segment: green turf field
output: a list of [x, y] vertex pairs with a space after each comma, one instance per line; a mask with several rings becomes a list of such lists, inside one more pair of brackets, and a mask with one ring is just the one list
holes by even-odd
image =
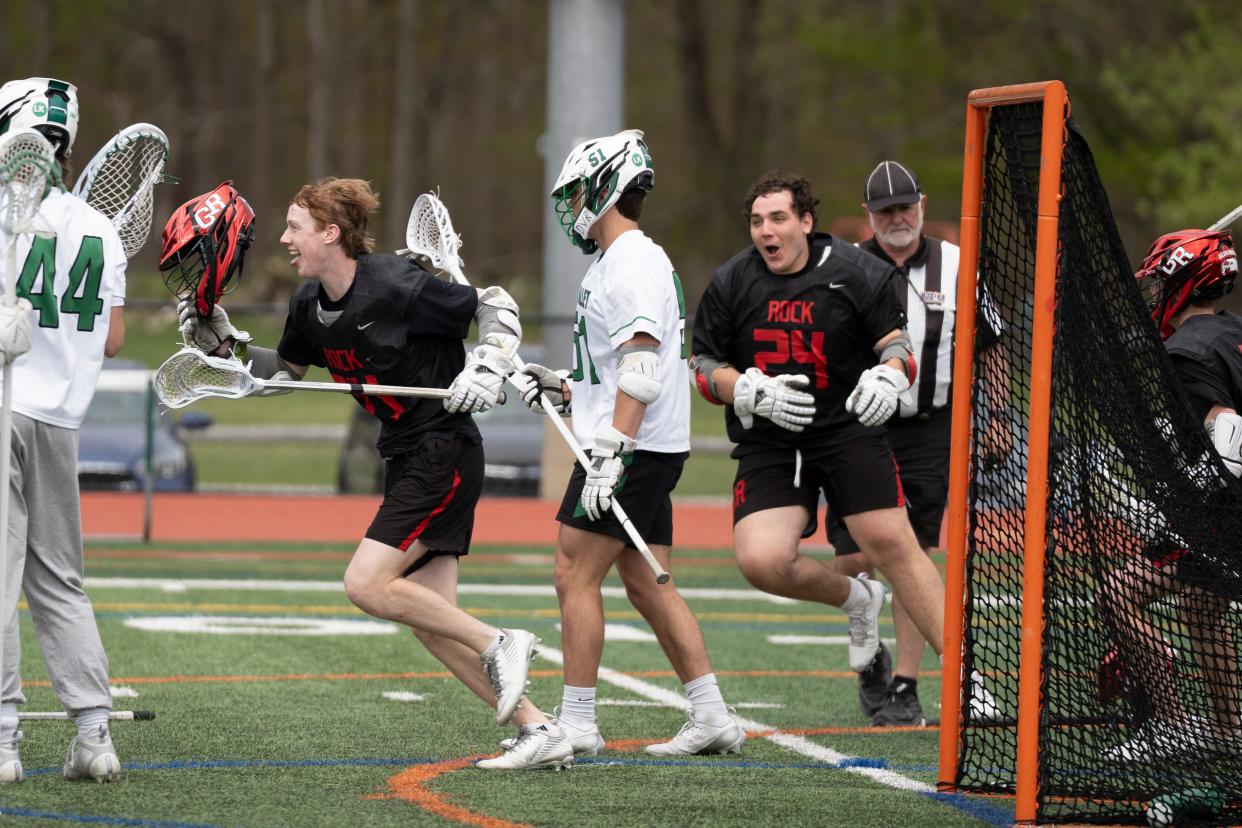
[[[685, 552], [673, 572], [702, 625], [724, 693], [752, 734], [741, 755], [658, 762], [641, 751], [641, 744], [671, 738], [683, 721], [684, 694], [645, 625], [621, 596], [605, 598], [610, 640], [605, 649], [598, 719], [609, 750], [566, 771], [483, 772], [461, 760], [498, 752], [497, 742], [513, 730], [495, 726], [490, 710], [451, 678], [406, 632], [353, 610], [338, 585], [350, 547], [266, 545], [164, 546], [88, 543], [87, 580], [110, 656], [117, 709], [152, 710], [155, 722], [114, 722], [113, 733], [126, 773], [116, 786], [65, 782], [59, 771], [73, 726], [63, 722], [24, 722], [26, 781], [0, 790], [5, 825], [245, 826], [530, 825], [558, 826], [955, 825], [1005, 824], [1013, 818], [1009, 802], [934, 795], [937, 732], [870, 730], [860, 713], [843, 643], [779, 643], [777, 636], [846, 636], [849, 626], [838, 611], [820, 606], [776, 601], [746, 588], [727, 552]], [[526, 627], [542, 637], [547, 653], [533, 662], [532, 700], [549, 710], [560, 698], [558, 617], [546, 548], [477, 547], [463, 563], [461, 605], [493, 624]], [[23, 609], [23, 673], [30, 701], [24, 710], [56, 710], [28, 617]], [[929, 716], [937, 716], [939, 688], [929, 654], [919, 688]], [[545, 587], [536, 595], [505, 595], [511, 586]]]

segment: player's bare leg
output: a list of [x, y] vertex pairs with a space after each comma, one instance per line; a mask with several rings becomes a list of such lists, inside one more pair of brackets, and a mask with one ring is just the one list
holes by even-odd
[[820, 561], [798, 553], [801, 535], [808, 521], [808, 514], [801, 505], [762, 510], [744, 517], [734, 525], [735, 558], [740, 571], [751, 585], [765, 592], [791, 598], [814, 601], [841, 607], [850, 595], [850, 581]]
[[1230, 603], [1227, 599], [1202, 590], [1192, 588], [1186, 590], [1179, 598], [1179, 613], [1191, 643], [1191, 652], [1197, 655], [1198, 666], [1205, 675], [1203, 685], [1208, 701], [1207, 709], [1211, 722], [1212, 748], [1235, 751], [1239, 742], [1239, 713], [1237, 648], [1232, 626], [1228, 622]]
[[[651, 627], [667, 657], [683, 684], [712, 672], [701, 630], [696, 618], [672, 582], [660, 585], [654, 581], [649, 567], [635, 551], [626, 549], [617, 559], [617, 569], [626, 589], [628, 599]], [[651, 545], [651, 551], [666, 572], [670, 569], [671, 548], [667, 546]]]
[[562, 524], [559, 529], [555, 553], [555, 584], [561, 610], [562, 638], [564, 653], [564, 678], [567, 685], [582, 687], [595, 687], [604, 643], [604, 618], [601, 586], [607, 573], [624, 548], [622, 540], [606, 535], [589, 532]]
[[[431, 632], [414, 629], [413, 634], [433, 656], [443, 664], [469, 689], [493, 709], [496, 704], [496, 697], [490, 682], [484, 673], [477, 653], [462, 643]], [[407, 578], [435, 592], [455, 607], [457, 602], [458, 560], [452, 555], [435, 557]], [[525, 724], [548, 723], [548, 717], [527, 699], [522, 699], [511, 722], [520, 726]]]
[[478, 653], [482, 652], [493, 642], [499, 630], [476, 619], [458, 608], [428, 586], [402, 576], [404, 569], [428, 550], [417, 541], [406, 552], [370, 539], [364, 539], [355, 551], [344, 577], [345, 591], [350, 601], [368, 614], [458, 641]]
[[943, 647], [944, 587], [936, 567], [919, 546], [904, 509], [892, 508], [859, 513], [844, 517], [845, 525], [862, 551], [889, 580], [895, 595], [900, 595], [906, 611], [921, 635], [939, 656]]

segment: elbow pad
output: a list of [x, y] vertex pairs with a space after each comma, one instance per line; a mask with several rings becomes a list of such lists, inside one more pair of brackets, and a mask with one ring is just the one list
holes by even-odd
[[657, 400], [661, 393], [660, 362], [655, 346], [632, 346], [621, 349], [621, 356], [618, 362], [618, 385], [620, 390], [640, 402], [649, 405]]

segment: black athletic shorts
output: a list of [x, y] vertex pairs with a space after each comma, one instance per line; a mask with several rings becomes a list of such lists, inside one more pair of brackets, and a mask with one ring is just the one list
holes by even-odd
[[795, 450], [791, 448], [763, 449], [740, 457], [733, 489], [733, 520], [735, 524], [747, 515], [768, 509], [800, 505], [807, 509], [810, 519], [801, 537], [808, 538], [816, 532], [819, 494], [823, 490], [831, 514], [849, 515], [880, 509], [899, 507], [905, 504], [902, 484], [890, 446], [882, 431], [874, 429], [833, 447], [803, 449], [800, 486], [794, 487]]
[[[673, 537], [671, 494], [681, 475], [688, 453], [664, 453], [639, 450], [635, 452], [629, 466], [622, 475], [615, 495], [639, 535], [650, 545], [671, 546]], [[612, 536], [625, 541], [628, 547], [634, 548], [624, 530], [610, 509], [594, 522], [588, 518], [581, 503], [581, 495], [586, 479], [585, 471], [579, 463], [574, 468], [557, 516], [559, 522], [585, 531]]]
[[[888, 439], [899, 468], [909, 519], [921, 546], [926, 548], [939, 546], [940, 532], [947, 500], [952, 417], [949, 408], [942, 408], [926, 415], [890, 420], [886, 425]], [[827, 520], [829, 539], [838, 555], [858, 553], [859, 548], [837, 515], [830, 510]]]
[[457, 435], [430, 435], [411, 451], [388, 459], [385, 472], [385, 496], [366, 534], [366, 538], [403, 550], [420, 540], [429, 551], [413, 563], [406, 574], [416, 570], [438, 555], [467, 555], [472, 534], [475, 509], [481, 493], [484, 473], [483, 447]]

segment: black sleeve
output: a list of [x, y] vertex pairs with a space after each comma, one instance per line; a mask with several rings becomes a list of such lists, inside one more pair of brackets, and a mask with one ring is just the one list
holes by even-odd
[[464, 340], [467, 336], [478, 304], [478, 294], [474, 288], [443, 281], [428, 274], [414, 283], [407, 302], [404, 317], [410, 325], [411, 332], [416, 335], [440, 336]]
[[694, 319], [692, 349], [693, 355], [709, 357], [723, 363], [729, 362], [729, 346], [733, 339], [733, 323], [727, 308], [727, 297], [723, 296], [723, 280], [719, 275], [711, 281], [701, 297]]
[[868, 344], [873, 345], [893, 330], [905, 327], [907, 320], [901, 305], [898, 291], [902, 289], [897, 278], [897, 271], [893, 268], [889, 268], [886, 275], [878, 282], [872, 301], [863, 302], [859, 310], [860, 322], [864, 332], [869, 339]]
[[300, 310], [304, 304], [301, 297], [301, 291], [297, 291], [291, 299], [283, 333], [276, 352], [286, 363], [304, 366], [315, 365], [321, 367], [326, 367], [321, 352], [315, 348], [306, 336], [301, 326], [302, 322]]
[[1216, 404], [1236, 409], [1229, 389], [1222, 375], [1200, 361], [1179, 353], [1172, 353], [1172, 361], [1196, 415], [1201, 418], [1206, 418], [1207, 412]]
[[997, 307], [990, 293], [980, 281], [977, 285], [976, 323], [976, 337], [980, 349], [988, 348], [999, 341], [1003, 327]]

